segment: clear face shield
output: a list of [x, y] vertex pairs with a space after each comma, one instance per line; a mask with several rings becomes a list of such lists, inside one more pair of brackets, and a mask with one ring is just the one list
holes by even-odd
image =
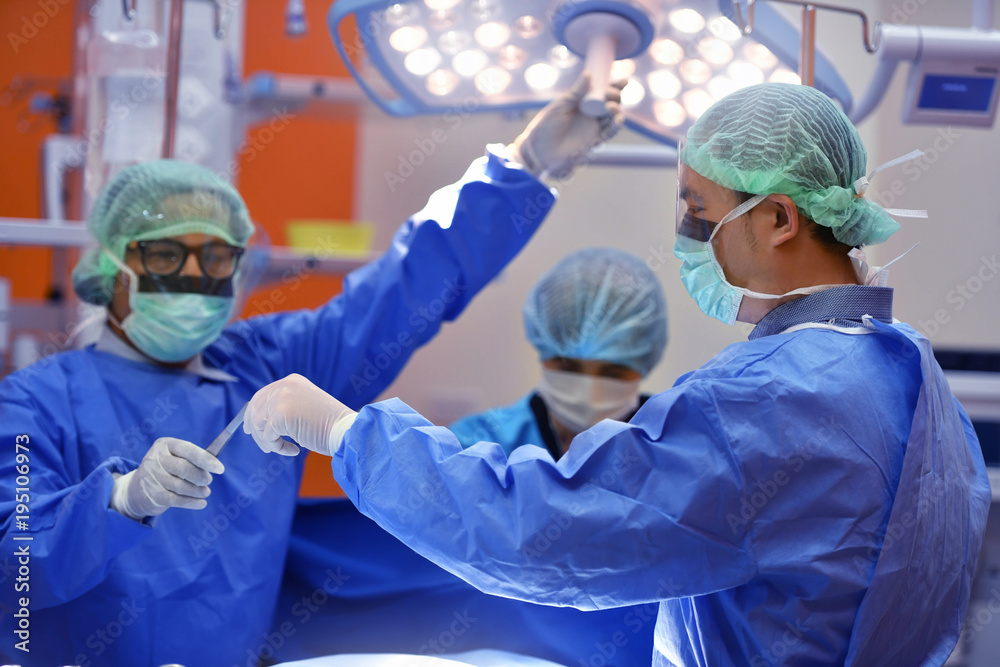
[[718, 225], [718, 221], [710, 221], [704, 217], [705, 211], [705, 195], [697, 188], [692, 188], [690, 171], [683, 161], [683, 153], [686, 142], [686, 138], [681, 138], [678, 144], [677, 191], [675, 233], [681, 243], [688, 240], [700, 243], [710, 242]]
[[739, 203], [733, 200], [733, 191], [700, 175], [685, 164], [682, 158], [687, 138], [682, 138], [678, 144], [678, 168], [676, 226], [675, 231], [678, 237], [701, 243], [711, 243], [721, 226], [744, 215], [764, 200], [768, 195], [755, 195], [745, 202]]

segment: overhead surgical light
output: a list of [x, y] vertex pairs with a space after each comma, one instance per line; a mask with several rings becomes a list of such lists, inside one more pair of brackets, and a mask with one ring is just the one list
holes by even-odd
[[[441, 113], [458, 105], [480, 111], [521, 109], [541, 106], [574, 83], [585, 68], [590, 74], [593, 88], [580, 107], [591, 114], [603, 113], [603, 90], [610, 80], [628, 79], [622, 94], [627, 126], [672, 145], [713, 102], [742, 87], [769, 80], [796, 81], [798, 31], [783, 15], [763, 5], [755, 9], [753, 38], [742, 35], [730, 0], [408, 0], [399, 3], [382, 0], [338, 0], [331, 8], [327, 19], [336, 45], [352, 73], [371, 98], [388, 113], [398, 116]], [[848, 89], [827, 59], [817, 55], [817, 86], [849, 108], [853, 103]], [[366, 54], [372, 67], [366, 70], [360, 58]], [[373, 82], [379, 76], [385, 85]]]
[[[808, 0], [531, 0], [337, 0], [327, 20], [339, 52], [364, 90], [384, 111], [397, 116], [442, 113], [458, 105], [479, 111], [514, 110], [540, 106], [571, 85], [584, 69], [590, 73], [592, 86], [580, 109], [595, 115], [603, 112], [602, 91], [611, 79], [629, 79], [621, 95], [627, 126], [672, 145], [713, 102], [739, 89], [764, 81], [813, 85], [838, 102], [855, 124], [864, 119], [883, 98], [898, 62], [912, 62], [903, 122], [993, 126], [1000, 94], [1000, 32], [992, 30], [994, 0], [974, 0], [972, 29], [877, 24], [871, 32], [864, 12]], [[861, 17], [864, 47], [879, 58], [872, 82], [857, 105], [845, 83], [815, 43], [816, 10], [846, 12]], [[769, 4], [797, 5], [804, 11], [800, 28]], [[353, 32], [345, 28], [347, 17], [355, 19]], [[372, 68], [363, 68], [360, 57], [367, 56]], [[379, 76], [385, 85], [371, 82]]]

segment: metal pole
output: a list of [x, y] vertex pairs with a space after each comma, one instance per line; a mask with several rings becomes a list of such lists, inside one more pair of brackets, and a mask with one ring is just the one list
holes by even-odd
[[164, 134], [161, 157], [166, 158], [172, 158], [174, 154], [176, 129], [178, 92], [180, 71], [181, 43], [183, 20], [183, 6], [184, 0], [172, 0], [170, 9], [165, 100], [165, 121]]
[[979, 30], [988, 31], [993, 30], [994, 18], [994, 0], [974, 0], [973, 7], [973, 18], [972, 27]]
[[799, 69], [799, 74], [802, 85], [814, 86], [814, 74], [816, 27], [816, 6], [809, 4], [803, 7], [801, 47]]

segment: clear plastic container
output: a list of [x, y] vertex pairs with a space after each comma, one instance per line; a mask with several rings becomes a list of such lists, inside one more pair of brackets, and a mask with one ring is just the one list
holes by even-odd
[[169, 2], [154, 1], [138, 2], [132, 19], [125, 18], [121, 0], [92, 0], [80, 3], [77, 15], [77, 62], [75, 88], [77, 109], [83, 110], [76, 128], [87, 146], [83, 183], [83, 214], [87, 212], [102, 185], [127, 164], [159, 157], [163, 140]]

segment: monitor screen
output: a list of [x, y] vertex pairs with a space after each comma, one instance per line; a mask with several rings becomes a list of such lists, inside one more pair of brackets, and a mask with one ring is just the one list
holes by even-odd
[[[936, 359], [944, 371], [969, 371], [983, 373], [993, 373], [1000, 374], [1000, 353], [986, 350], [952, 350], [935, 348], [934, 353]], [[980, 443], [985, 461], [987, 465], [1000, 467], [1000, 415], [995, 419], [973, 418], [972, 422]]]
[[989, 422], [981, 420], [973, 420], [973, 425], [980, 443], [986, 465], [991, 466], [1000, 466], [1000, 422]]
[[989, 113], [996, 79], [992, 77], [976, 77], [953, 75], [933, 75], [929, 74], [924, 77], [923, 85], [918, 104], [919, 109], [927, 110], [966, 111]]

